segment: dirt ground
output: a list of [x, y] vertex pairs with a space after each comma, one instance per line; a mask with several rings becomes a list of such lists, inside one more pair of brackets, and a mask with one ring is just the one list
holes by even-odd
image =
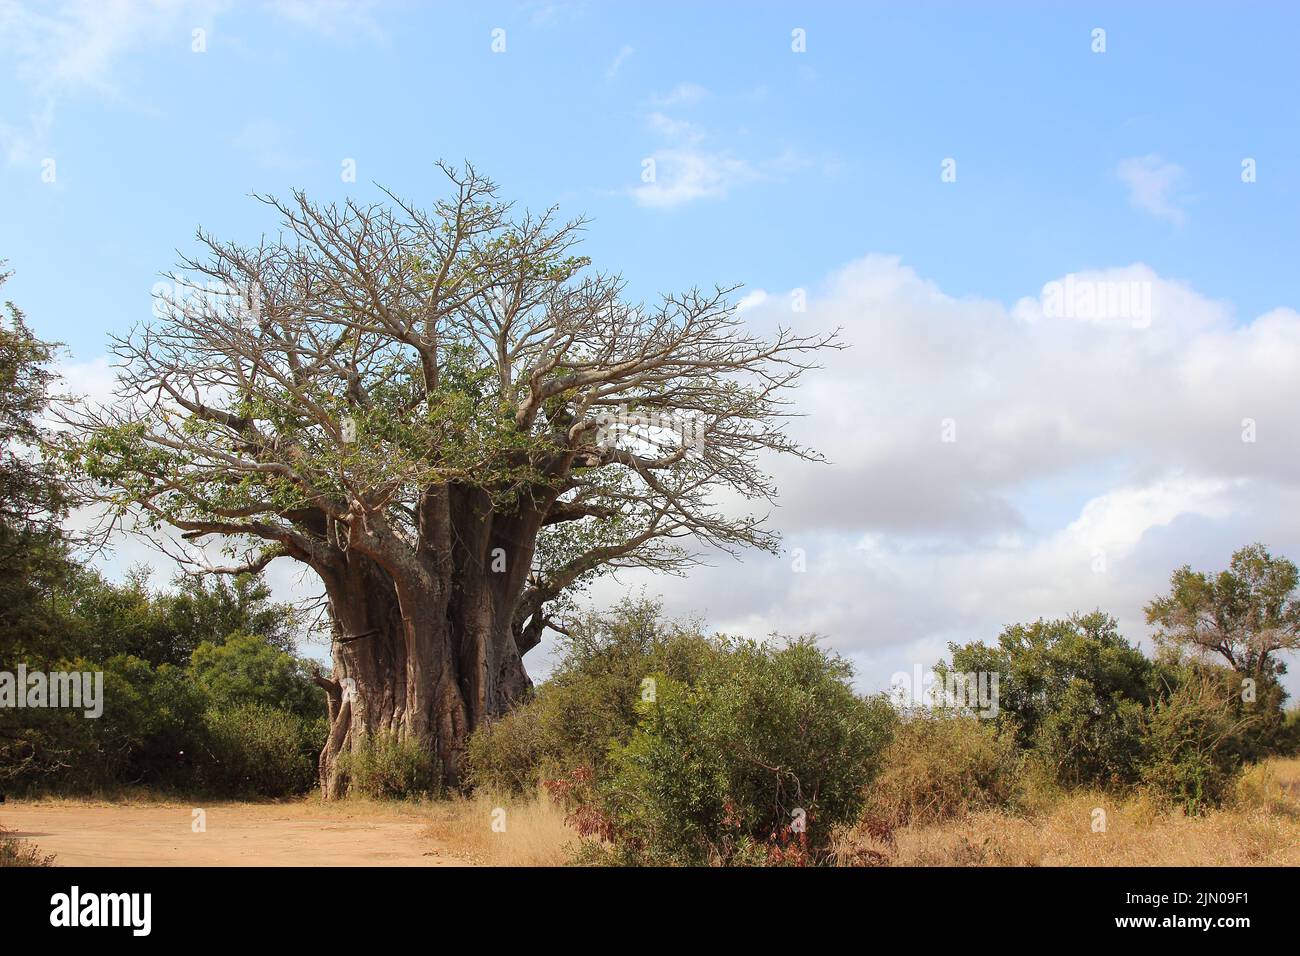
[[[446, 866], [471, 865], [446, 849], [429, 836], [430, 813], [419, 806], [372, 803], [327, 805], [315, 800], [285, 803], [211, 803], [200, 807], [176, 803], [97, 803], [82, 801], [13, 802], [0, 805], [0, 826], [10, 831], [8, 835], [35, 843], [43, 853], [54, 853], [56, 865], [109, 866]], [[206, 832], [194, 832], [194, 809], [204, 809]]]

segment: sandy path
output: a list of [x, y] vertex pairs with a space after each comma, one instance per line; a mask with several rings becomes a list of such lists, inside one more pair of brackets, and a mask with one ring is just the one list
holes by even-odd
[[57, 865], [118, 866], [279, 866], [451, 866], [468, 864], [437, 845], [424, 833], [430, 820], [416, 808], [371, 805], [333, 807], [315, 801], [283, 804], [222, 803], [206, 805], [206, 832], [192, 832], [192, 806], [170, 803], [101, 804], [65, 801], [0, 804], [0, 824], [13, 836], [33, 841], [44, 853], [55, 853]]

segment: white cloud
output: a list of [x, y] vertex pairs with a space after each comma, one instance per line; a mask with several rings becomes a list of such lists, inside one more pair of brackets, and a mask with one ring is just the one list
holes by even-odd
[[[650, 152], [642, 162], [642, 183], [626, 191], [639, 205], [654, 208], [668, 208], [699, 200], [725, 199], [735, 188], [763, 180], [778, 180], [818, 163], [826, 175], [834, 175], [839, 169], [839, 159], [830, 155], [814, 160], [787, 144], [781, 151], [751, 158], [739, 155], [730, 145], [743, 138], [737, 132], [711, 128], [699, 120], [683, 118], [679, 111], [686, 111], [713, 95], [698, 83], [682, 82], [667, 93], [649, 97], [650, 108], [644, 115], [645, 127], [665, 144]], [[646, 181], [648, 161], [653, 161], [654, 180]]]
[[[219, 6], [215, 3], [182, 4], [171, 0], [82, 0], [56, 5], [30, 5], [11, 0], [0, 0], [0, 78], [27, 94], [27, 116], [0, 117], [0, 147], [10, 165], [29, 165], [53, 153], [51, 138], [58, 102], [64, 97], [85, 92], [112, 99], [120, 98], [115, 72], [116, 64], [133, 50], [171, 34], [187, 9], [207, 16]], [[188, 30], [183, 41], [189, 43]]]
[[[13, 0], [0, 0], [0, 81], [14, 84], [27, 94], [27, 117], [0, 117], [0, 150], [11, 165], [28, 164], [53, 153], [50, 140], [58, 104], [68, 97], [87, 94], [114, 101], [126, 100], [118, 68], [140, 50], [170, 45], [188, 52], [194, 29], [214, 30], [217, 19], [233, 8], [230, 0], [76, 0], [55, 4], [26, 4]], [[347, 39], [361, 34], [376, 39], [384, 36], [371, 16], [374, 0], [271, 0], [262, 8], [280, 20], [335, 38]]]
[[669, 93], [652, 97], [652, 103], [662, 109], [695, 105], [708, 97], [709, 91], [704, 87], [698, 84], [690, 82], [683, 82], [674, 87]]
[[582, 15], [581, 4], [563, 2], [557, 3], [531, 2], [524, 4], [523, 9], [530, 10], [529, 19], [533, 26], [542, 28], [554, 26], [563, 22], [576, 19]]
[[1117, 176], [1128, 187], [1128, 197], [1131, 205], [1155, 217], [1181, 226], [1185, 220], [1184, 210], [1178, 205], [1175, 193], [1184, 173], [1182, 167], [1163, 161], [1158, 155], [1151, 154], [1143, 156], [1124, 159], [1118, 165]]
[[607, 81], [613, 81], [623, 65], [635, 52], [634, 47], [624, 44], [615, 55], [608, 66], [605, 73], [605, 77]]
[[60, 379], [56, 393], [83, 400], [88, 406], [101, 406], [113, 400], [116, 377], [116, 371], [109, 356], [101, 356], [88, 361], [67, 360], [59, 363], [55, 370]]
[[77, 0], [64, 4], [35, 6], [8, 0], [0, 0], [0, 45], [16, 79], [40, 95], [51, 96], [87, 90], [110, 96], [117, 94], [115, 68], [126, 55], [141, 46], [173, 39], [189, 48], [190, 30], [177, 30], [183, 25], [203, 26], [226, 7], [224, 0]]
[[703, 139], [706, 132], [697, 124], [687, 120], [672, 117], [659, 111], [655, 111], [649, 114], [646, 119], [647, 125], [656, 133], [666, 138], [690, 142], [697, 142]]
[[385, 34], [371, 14], [377, 5], [373, 0], [270, 0], [269, 7], [275, 15], [292, 24], [309, 29], [334, 39], [349, 39], [363, 34], [373, 40], [384, 40]]
[[46, 100], [29, 116], [26, 124], [12, 124], [0, 118], [0, 151], [9, 165], [25, 165], [34, 164], [48, 155], [47, 145], [54, 118], [54, 104], [52, 100]]
[[[701, 614], [717, 628], [749, 634], [818, 632], [856, 664], [862, 689], [884, 689], [892, 672], [935, 663], [948, 641], [993, 640], [1008, 623], [1101, 608], [1115, 615], [1131, 640], [1148, 636], [1142, 606], [1167, 588], [1169, 573], [1184, 563], [1210, 571], [1225, 567], [1233, 549], [1256, 540], [1300, 560], [1300, 468], [1294, 410], [1300, 402], [1300, 312], [1282, 308], [1243, 322], [1225, 305], [1140, 265], [1075, 274], [1076, 283], [1148, 283], [1151, 300], [1149, 322], [1062, 315], [1046, 307], [1043, 293], [1008, 306], [975, 298], [953, 298], [890, 256], [867, 256], [837, 271], [811, 293], [806, 313], [793, 313], [786, 293], [753, 293], [744, 300], [745, 321], [759, 330], [793, 324], [806, 332], [840, 327], [851, 348], [824, 356], [825, 369], [808, 374], [795, 397], [794, 433], [831, 460], [820, 465], [777, 459], [768, 463], [782, 494], [769, 522], [783, 534], [788, 552], [780, 557], [749, 554], [740, 563], [724, 557], [682, 579], [625, 572], [592, 588], [596, 605], [609, 604], [632, 586], [663, 594], [671, 613]], [[790, 548], [806, 552], [807, 572], [792, 571]], [[956, 442], [941, 441], [944, 418], [955, 420]], [[1256, 423], [1256, 442], [1243, 441], [1243, 419]]]
[[662, 208], [674, 206], [698, 199], [723, 199], [732, 188], [757, 179], [759, 175], [746, 160], [718, 153], [707, 153], [687, 148], [658, 150], [650, 157], [654, 162], [655, 177], [653, 182], [643, 183], [631, 191], [638, 203], [644, 206]]
[[639, 205], [654, 208], [667, 208], [702, 199], [723, 199], [735, 188], [762, 178], [762, 173], [748, 160], [734, 155], [728, 150], [706, 145], [718, 137], [699, 123], [665, 113], [664, 108], [677, 106], [684, 107], [697, 103], [708, 95], [708, 91], [695, 83], [681, 83], [667, 94], [651, 97], [650, 102], [657, 106], [645, 116], [646, 125], [655, 135], [669, 144], [650, 153], [642, 163], [642, 183], [627, 191]]

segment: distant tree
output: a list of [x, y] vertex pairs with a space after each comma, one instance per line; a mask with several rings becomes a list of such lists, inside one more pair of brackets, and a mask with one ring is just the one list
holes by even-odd
[[[57, 473], [39, 451], [44, 431], [40, 420], [49, 405], [49, 387], [57, 377], [51, 366], [58, 346], [37, 339], [27, 326], [23, 312], [7, 300], [0, 318], [0, 658], [8, 660], [25, 653], [54, 654], [61, 630], [54, 594], [72, 570], [68, 546], [59, 524], [68, 509], [65, 488]], [[0, 271], [0, 287], [11, 273]]]
[[981, 642], [951, 646], [953, 671], [998, 673], [998, 727], [1014, 734], [1020, 746], [1031, 750], [1065, 784], [1129, 782], [1135, 779], [1142, 754], [1138, 721], [1143, 708], [1157, 696], [1158, 680], [1152, 663], [1119, 633], [1116, 621], [1101, 610], [1064, 619], [1012, 625], [1004, 630], [994, 648]]
[[149, 583], [150, 571], [146, 566], [130, 568], [121, 583], [111, 582], [93, 568], [83, 568], [76, 573], [65, 593], [67, 605], [68, 629], [61, 644], [65, 656], [79, 655], [98, 662], [119, 655], [135, 657], [153, 666], [167, 664], [178, 667], [186, 667], [192, 648], [177, 647], [175, 630], [167, 620]]
[[246, 574], [229, 581], [182, 574], [175, 579], [172, 590], [151, 587], [151, 570], [144, 565], [131, 568], [120, 583], [111, 582], [91, 568], [78, 569], [59, 596], [64, 612], [64, 633], [59, 646], [65, 656], [77, 654], [101, 661], [118, 654], [135, 656], [156, 666], [164, 663], [187, 668], [196, 649], [204, 643], [220, 645], [232, 634], [254, 635], [265, 645], [280, 652], [293, 652], [300, 615], [293, 606], [272, 601], [270, 586], [258, 575]]
[[1152, 600], [1146, 607], [1147, 622], [1159, 626], [1157, 640], [1221, 656], [1238, 674], [1255, 680], [1261, 692], [1287, 671], [1280, 653], [1300, 648], [1300, 597], [1296, 593], [1299, 576], [1296, 565], [1283, 557], [1274, 558], [1261, 543], [1241, 548], [1232, 555], [1229, 568], [1214, 575], [1196, 572], [1186, 565], [1173, 573], [1169, 594]]
[[162, 320], [116, 343], [123, 366], [118, 401], [108, 408], [68, 407], [65, 451], [82, 469], [96, 498], [159, 527], [169, 524], [191, 539], [220, 539], [238, 553], [231, 570], [257, 570], [281, 556], [306, 564], [323, 582], [333, 622], [333, 676], [319, 679], [330, 695], [333, 726], [321, 763], [322, 788], [330, 797], [342, 792], [337, 757], [380, 733], [413, 739], [435, 756], [447, 783], [457, 783], [469, 732], [525, 699], [531, 688], [521, 657], [538, 644], [564, 594], [616, 566], [680, 570], [693, 562], [684, 538], [726, 549], [776, 546], [761, 514], [731, 515], [716, 504], [721, 497], [766, 506], [776, 492], [760, 461], [768, 452], [811, 456], [785, 433], [789, 389], [835, 337], [778, 330], [769, 338], [745, 330], [726, 289], [671, 295], [651, 307], [624, 301], [621, 277], [587, 273], [588, 259], [573, 254], [583, 223], [510, 212], [484, 177], [447, 168], [453, 194], [429, 212], [394, 198], [392, 205], [319, 206], [297, 192], [291, 201], [265, 200], [280, 216], [280, 232], [250, 249], [200, 234], [204, 256], [183, 261], [193, 294], [174, 298]]
[[303, 625], [302, 616], [293, 605], [274, 601], [271, 586], [258, 574], [242, 574], [233, 578], [182, 574], [173, 583], [176, 591], [161, 598], [165, 615], [177, 634], [177, 645], [191, 655], [201, 643], [221, 644], [232, 634], [254, 635], [264, 644], [282, 652], [293, 652], [296, 646], [296, 630]]
[[212, 705], [219, 707], [256, 704], [290, 712], [307, 719], [325, 716], [325, 696], [313, 681], [303, 662], [286, 652], [269, 645], [263, 637], [237, 633], [228, 636], [220, 644], [204, 642], [194, 652], [191, 671], [194, 680]]

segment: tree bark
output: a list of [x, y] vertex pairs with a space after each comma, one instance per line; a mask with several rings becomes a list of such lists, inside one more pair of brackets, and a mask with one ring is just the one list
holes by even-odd
[[330, 731], [319, 761], [320, 784], [326, 799], [345, 795], [349, 782], [340, 758], [382, 736], [397, 741], [416, 740], [430, 755], [445, 787], [461, 786], [467, 740], [474, 729], [526, 699], [533, 689], [515, 639], [514, 616], [530, 563], [539, 520], [492, 514], [486, 494], [461, 490], [449, 494], [449, 549], [430, 562], [431, 574], [390, 567], [356, 547], [348, 548], [331, 568], [322, 570], [333, 620], [333, 680], [339, 691], [330, 694]]

